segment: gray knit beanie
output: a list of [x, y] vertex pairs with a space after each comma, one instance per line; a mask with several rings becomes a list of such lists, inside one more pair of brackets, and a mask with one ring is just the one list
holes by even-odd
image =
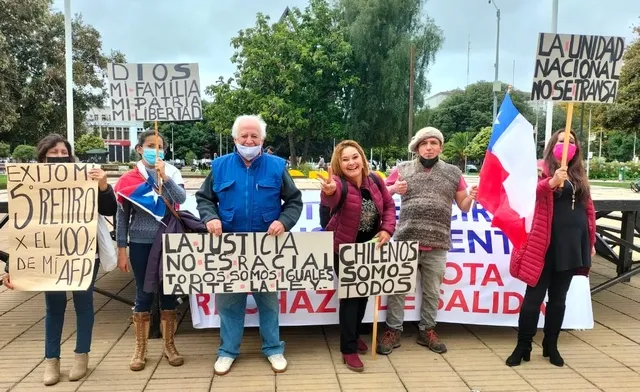
[[433, 127], [425, 127], [416, 132], [416, 133], [412, 138], [409, 144], [408, 148], [409, 152], [416, 153], [419, 145], [425, 140], [429, 138], [435, 138], [439, 140], [442, 146], [444, 143], [444, 138], [440, 130]]

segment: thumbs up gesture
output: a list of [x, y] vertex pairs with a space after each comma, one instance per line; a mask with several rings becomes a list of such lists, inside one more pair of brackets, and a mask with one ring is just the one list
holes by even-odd
[[396, 193], [400, 195], [404, 195], [407, 191], [407, 182], [403, 179], [401, 175], [399, 175], [398, 179], [396, 182]]
[[329, 196], [333, 195], [336, 191], [336, 183], [333, 177], [333, 172], [331, 167], [329, 167], [328, 170], [328, 176], [326, 180], [324, 178], [320, 177], [321, 185], [321, 189], [324, 194], [328, 196]]

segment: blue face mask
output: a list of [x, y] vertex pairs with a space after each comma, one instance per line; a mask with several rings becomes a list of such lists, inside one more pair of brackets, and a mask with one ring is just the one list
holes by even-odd
[[[143, 154], [142, 156], [146, 163], [151, 166], [155, 166], [156, 158], [156, 152], [155, 148], [144, 148], [143, 150]], [[164, 151], [159, 149], [158, 153], [158, 157], [162, 160], [164, 160]]]

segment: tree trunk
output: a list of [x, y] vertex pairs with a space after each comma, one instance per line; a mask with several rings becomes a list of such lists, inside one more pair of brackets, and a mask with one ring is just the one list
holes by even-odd
[[302, 157], [305, 162], [309, 155], [310, 138], [310, 135], [306, 135], [305, 138], [303, 148]]
[[293, 133], [289, 133], [288, 135], [290, 152], [290, 163], [291, 167], [297, 167], [297, 157], [296, 153], [295, 142]]

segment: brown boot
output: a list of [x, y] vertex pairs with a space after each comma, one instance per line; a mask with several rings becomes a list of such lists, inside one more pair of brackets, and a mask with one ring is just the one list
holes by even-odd
[[163, 339], [163, 354], [167, 359], [171, 366], [179, 366], [183, 365], [184, 361], [183, 357], [180, 355], [175, 346], [174, 337], [177, 325], [176, 318], [177, 313], [176, 310], [168, 310], [164, 311], [161, 311], [161, 324]]
[[69, 381], [77, 381], [83, 378], [87, 374], [89, 358], [88, 353], [77, 354], [76, 352], [75, 356], [75, 360], [72, 368], [69, 374]]
[[130, 369], [133, 371], [140, 371], [144, 369], [146, 364], [147, 343], [149, 334], [150, 322], [151, 318], [149, 312], [134, 312], [133, 315], [134, 332], [136, 341], [134, 354], [130, 362]]
[[43, 378], [43, 382], [45, 386], [50, 386], [54, 385], [58, 383], [60, 379], [60, 360], [56, 358], [50, 359], [45, 359], [45, 369]]

